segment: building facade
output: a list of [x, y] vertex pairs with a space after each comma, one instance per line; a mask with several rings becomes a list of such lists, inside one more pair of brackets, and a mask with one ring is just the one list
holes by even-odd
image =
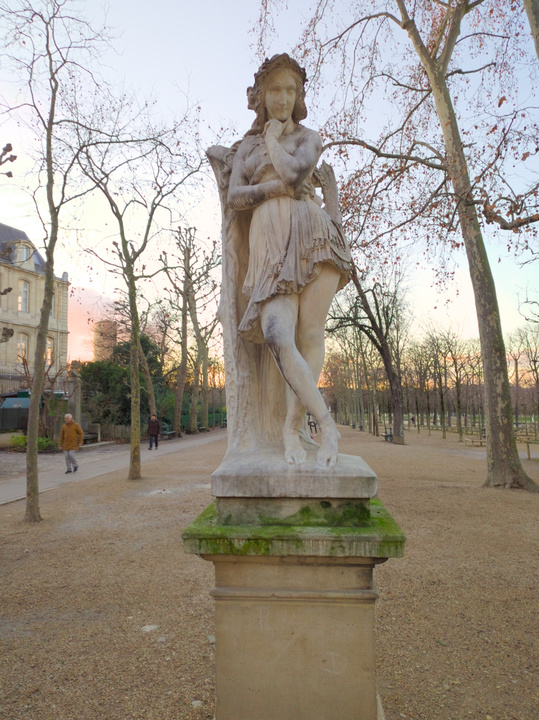
[[[28, 382], [24, 368], [26, 358], [29, 375], [33, 377], [37, 333], [44, 293], [45, 277], [45, 261], [24, 232], [0, 223], [0, 394], [28, 387]], [[67, 273], [63, 273], [61, 278], [55, 278], [53, 304], [50, 316], [46, 350], [44, 361], [49, 369], [48, 374], [50, 378], [56, 378], [59, 390], [67, 377], [68, 309], [68, 293], [69, 285]]]

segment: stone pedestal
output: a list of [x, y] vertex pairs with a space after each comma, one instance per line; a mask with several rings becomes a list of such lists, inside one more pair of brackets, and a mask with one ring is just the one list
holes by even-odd
[[216, 720], [381, 720], [382, 714], [377, 698], [375, 678], [374, 605], [377, 593], [372, 571], [377, 563], [403, 555], [404, 535], [375, 495], [377, 477], [359, 457], [340, 455], [337, 467], [323, 472], [314, 468], [315, 454], [309, 454], [308, 462], [298, 468], [289, 466], [269, 450], [255, 459], [238, 457], [227, 460], [212, 476], [212, 490], [216, 500], [183, 534], [184, 549], [215, 563], [216, 638], [216, 671], [217, 681]]

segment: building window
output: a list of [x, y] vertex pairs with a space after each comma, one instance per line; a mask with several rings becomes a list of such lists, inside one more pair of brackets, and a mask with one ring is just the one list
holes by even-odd
[[46, 361], [46, 366], [50, 367], [54, 361], [54, 339], [49, 337], [47, 338], [46, 351], [45, 359]]
[[17, 364], [22, 364], [24, 359], [28, 358], [28, 335], [23, 333], [19, 333], [18, 337], [17, 348]]
[[28, 282], [24, 280], [20, 280], [19, 283], [18, 309], [19, 312], [29, 313], [29, 297], [30, 287]]
[[31, 251], [30, 253], [30, 248], [26, 245], [22, 245], [19, 247], [19, 251], [20, 261], [23, 262], [27, 261], [30, 257]]

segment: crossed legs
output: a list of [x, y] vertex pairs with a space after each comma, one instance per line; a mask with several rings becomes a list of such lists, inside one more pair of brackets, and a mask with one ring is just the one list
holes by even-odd
[[318, 277], [306, 286], [300, 294], [280, 295], [265, 302], [261, 308], [261, 322], [264, 336], [282, 374], [292, 391], [289, 402], [283, 433], [286, 461], [292, 464], [302, 464], [306, 458], [306, 453], [300, 442], [299, 436], [306, 408], [315, 417], [321, 429], [322, 439], [316, 465], [323, 467], [332, 466], [337, 462], [339, 433], [331, 417], [317, 386], [324, 359], [324, 329], [328, 311], [338, 286], [339, 273], [332, 265], [324, 264]]

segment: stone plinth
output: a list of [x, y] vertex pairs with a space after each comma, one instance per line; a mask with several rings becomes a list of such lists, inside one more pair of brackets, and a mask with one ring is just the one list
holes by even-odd
[[284, 464], [260, 469], [259, 457], [249, 473], [247, 460], [226, 463], [212, 476], [212, 488], [217, 500], [183, 533], [184, 549], [215, 563], [216, 638], [216, 720], [378, 720], [383, 716], [377, 701], [374, 660], [374, 604], [377, 594], [373, 573], [375, 564], [403, 555], [404, 535], [375, 495], [376, 476], [361, 459], [340, 455], [338, 468], [323, 472], [315, 468], [312, 455], [299, 471]]

